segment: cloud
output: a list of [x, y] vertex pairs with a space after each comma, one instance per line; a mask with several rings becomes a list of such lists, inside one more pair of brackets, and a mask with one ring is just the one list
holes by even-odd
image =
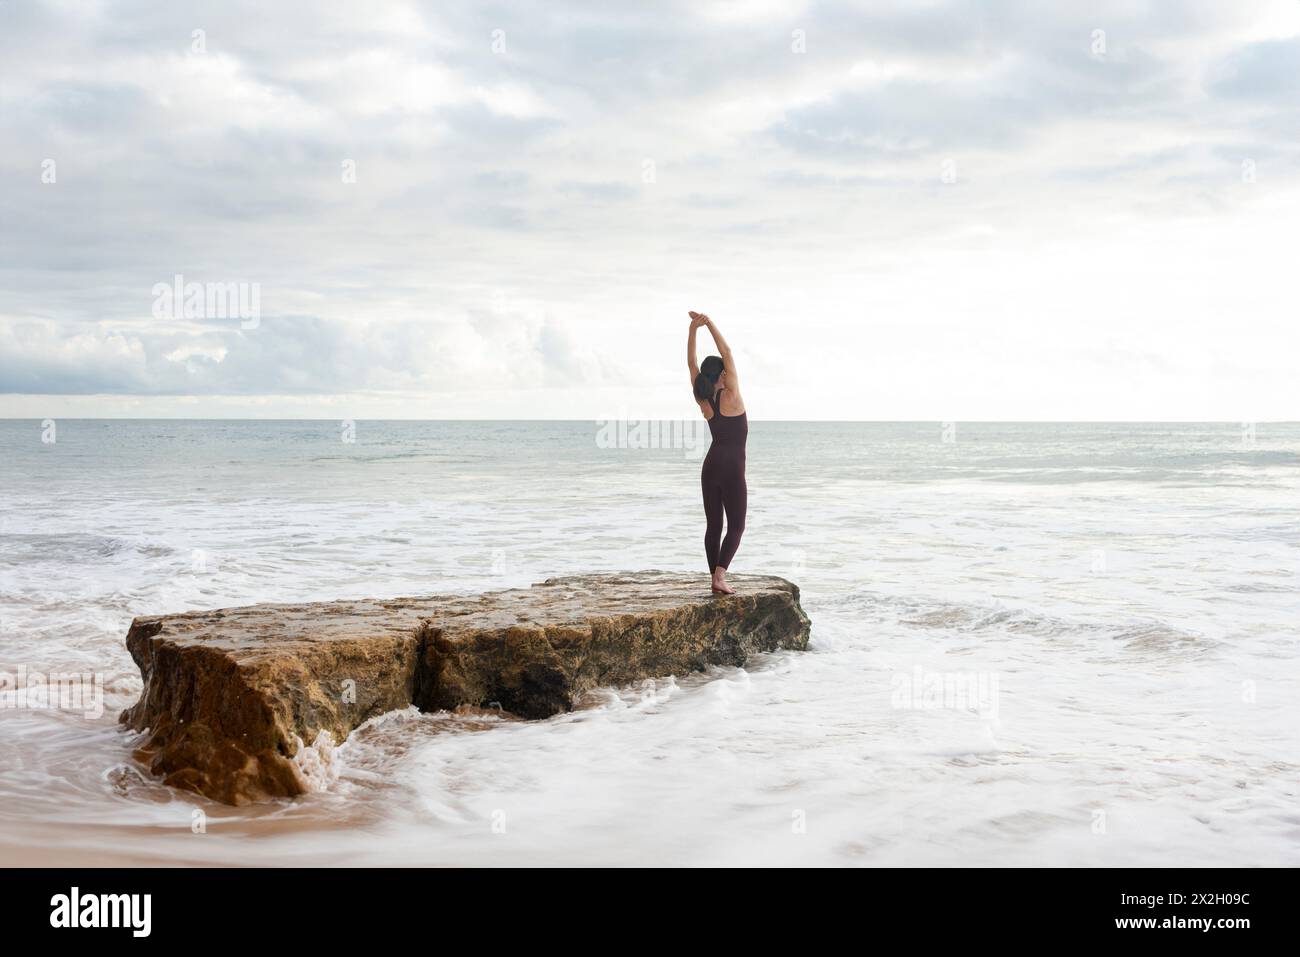
[[158, 320], [155, 325], [126, 332], [101, 325], [77, 328], [53, 321], [0, 321], [0, 392], [21, 394], [254, 395], [330, 394], [336, 392], [398, 393], [420, 391], [528, 389], [546, 385], [601, 385], [617, 368], [585, 348], [564, 322], [548, 315], [534, 317], [486, 311], [467, 321], [438, 325], [413, 321], [340, 323], [309, 316], [264, 317], [255, 328], [244, 329], [232, 322]]
[[1296, 108], [1296, 97], [1300, 92], [1300, 37], [1251, 44], [1224, 58], [1211, 69], [1208, 86], [1211, 93], [1219, 97], [1275, 103], [1292, 109]]
[[[994, 303], [964, 310], [944, 300], [945, 289], [1009, 289], [1067, 244], [1080, 263], [1108, 263], [1118, 239], [1186, 230], [1261, 237], [1262, 203], [1284, 208], [1300, 185], [1300, 150], [1295, 143], [1300, 25], [1262, 4], [1195, 1], [1151, 7], [1110, 0], [1069, 8], [1020, 0], [939, 0], [918, 4], [676, 2], [611, 8], [579, 2], [446, 4], [380, 0], [362, 5], [232, 2], [201, 9], [122, 0], [87, 6], [41, 3], [0, 6], [0, 389], [10, 394], [327, 395], [340, 391], [460, 391], [523, 390], [670, 389], [678, 377], [681, 313], [694, 305], [744, 320], [740, 340], [774, 377], [796, 381], [788, 323], [811, 316], [845, 355], [881, 348], [861, 316], [871, 307], [896, 320], [995, 341], [1007, 334]], [[257, 330], [152, 321], [149, 289], [179, 273], [197, 281], [260, 283], [265, 317]], [[1133, 274], [1114, 299], [1159, 302], [1155, 279]], [[1069, 292], [1043, 287], [1032, 307], [1043, 316], [1070, 309]], [[44, 161], [56, 163], [57, 182], [42, 182]], [[1069, 390], [1070, 369], [1044, 376]], [[957, 182], [941, 181], [943, 162], [952, 161]], [[1275, 328], [1266, 298], [1259, 329]]]

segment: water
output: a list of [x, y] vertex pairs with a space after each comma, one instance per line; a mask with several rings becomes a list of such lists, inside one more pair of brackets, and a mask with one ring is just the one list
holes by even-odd
[[0, 421], [0, 670], [102, 674], [105, 711], [0, 707], [0, 862], [68, 864], [669, 864], [1300, 865], [1300, 425], [1259, 425], [1251, 441], [1234, 425], [959, 425], [948, 443], [939, 424], [752, 423], [749, 450], [750, 519], [734, 570], [782, 574], [801, 583], [814, 634], [809, 652], [764, 655], [747, 666], [599, 691], [573, 713], [534, 723], [400, 712], [375, 721], [323, 759], [316, 792], [292, 802], [235, 810], [162, 787], [137, 766], [115, 716], [139, 694], [141, 679], [122, 642], [131, 616], [252, 603], [471, 591], [517, 586], [566, 573], [648, 568], [703, 570], [699, 455], [683, 449], [600, 448], [594, 422], [356, 423], [355, 442], [343, 442], [339, 422], [61, 421], [50, 445], [39, 422]]

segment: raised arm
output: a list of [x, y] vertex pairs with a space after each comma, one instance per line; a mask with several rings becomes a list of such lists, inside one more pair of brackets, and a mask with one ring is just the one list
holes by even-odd
[[688, 335], [687, 356], [691, 383], [693, 388], [696, 377], [700, 374], [696, 354], [696, 332], [699, 327], [704, 324], [702, 318], [697, 318], [698, 314], [691, 313], [691, 322]]
[[738, 375], [735, 366], [733, 355], [727, 343], [721, 333], [711, 319], [702, 315], [701, 319], [708, 329], [719, 351], [732, 388], [738, 390], [739, 386]]

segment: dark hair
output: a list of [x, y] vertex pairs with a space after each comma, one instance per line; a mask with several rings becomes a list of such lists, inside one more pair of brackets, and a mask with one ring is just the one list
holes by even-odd
[[704, 401], [710, 399], [714, 392], [715, 386], [715, 380], [712, 380], [702, 372], [696, 376], [694, 383], [694, 394], [697, 400]]
[[694, 393], [696, 398], [701, 401], [709, 399], [713, 394], [718, 380], [724, 369], [723, 360], [717, 356], [707, 356], [701, 364], [700, 371], [694, 382]]

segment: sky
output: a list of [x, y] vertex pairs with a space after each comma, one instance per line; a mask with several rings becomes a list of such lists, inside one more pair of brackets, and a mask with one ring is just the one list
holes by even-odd
[[684, 358], [689, 309], [707, 311], [732, 344], [748, 410], [754, 419], [1264, 421], [1300, 418], [1295, 251], [1300, 198], [1300, 4], [1292, 0], [1049, 3], [988, 1], [586, 3], [0, 2], [0, 417], [677, 418], [695, 415]]

